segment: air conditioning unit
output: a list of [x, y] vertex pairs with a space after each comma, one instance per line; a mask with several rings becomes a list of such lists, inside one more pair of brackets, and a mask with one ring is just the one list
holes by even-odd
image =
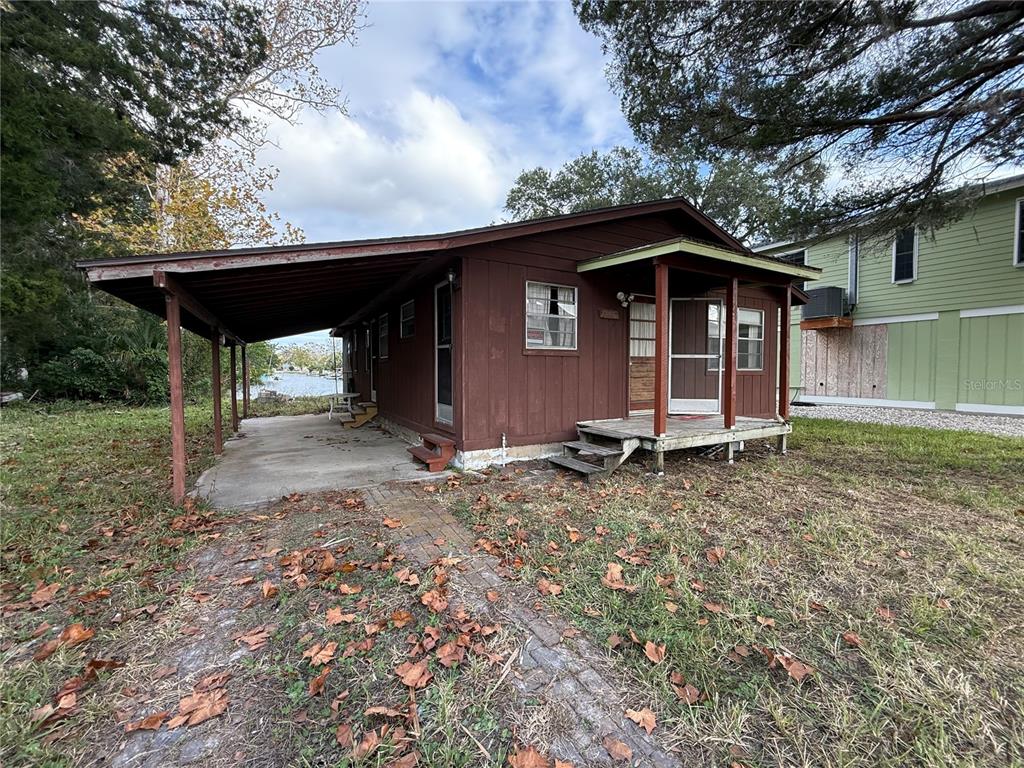
[[829, 286], [807, 290], [809, 301], [802, 309], [801, 318], [806, 319], [836, 317], [845, 317], [850, 313], [845, 288]]

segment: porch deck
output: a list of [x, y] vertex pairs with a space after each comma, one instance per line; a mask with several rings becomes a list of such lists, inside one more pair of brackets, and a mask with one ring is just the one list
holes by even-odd
[[692, 416], [668, 416], [666, 427], [667, 435], [659, 437], [654, 430], [654, 414], [643, 414], [625, 418], [577, 422], [579, 427], [599, 430], [608, 436], [620, 439], [639, 438], [640, 447], [657, 453], [679, 449], [726, 444], [755, 439], [786, 436], [793, 430], [789, 423], [769, 419], [737, 416], [735, 428], [730, 429], [724, 428], [724, 417], [720, 414], [712, 414]]

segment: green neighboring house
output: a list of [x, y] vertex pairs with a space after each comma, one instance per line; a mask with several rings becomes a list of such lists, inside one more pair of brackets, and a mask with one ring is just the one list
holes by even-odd
[[853, 230], [818, 239], [771, 243], [754, 250], [824, 270], [820, 279], [804, 284], [812, 302], [792, 314], [791, 357], [792, 396], [796, 402], [891, 406], [1017, 415], [1024, 413], [1024, 174], [986, 184], [983, 197], [971, 214], [932, 233], [908, 229], [887, 238], [866, 239]]

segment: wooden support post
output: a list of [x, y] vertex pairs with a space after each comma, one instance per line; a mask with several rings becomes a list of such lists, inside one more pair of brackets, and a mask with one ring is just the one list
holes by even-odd
[[660, 475], [664, 474], [664, 451], [660, 450], [654, 450], [653, 473]]
[[172, 499], [176, 506], [184, 501], [185, 491], [186, 458], [183, 394], [181, 334], [180, 321], [180, 305], [177, 297], [173, 295], [165, 296], [168, 343], [168, 361], [170, 393], [172, 456]]
[[237, 434], [239, 427], [238, 407], [237, 398], [237, 372], [236, 345], [232, 344], [230, 348], [230, 364], [231, 416], [232, 432]]
[[780, 339], [779, 370], [778, 414], [782, 420], [788, 421], [789, 415], [790, 391], [790, 329], [792, 298], [792, 285], [787, 285], [784, 290], [784, 294], [781, 306], [780, 319]]
[[222, 404], [220, 353], [220, 347], [221, 337], [219, 332], [215, 327], [211, 333], [211, 347], [212, 357], [211, 361], [213, 409], [214, 453], [220, 455], [223, 451], [222, 414], [221, 410]]
[[654, 433], [658, 436], [667, 435], [668, 381], [669, 347], [669, 267], [661, 263], [655, 263], [655, 342], [654, 381]]
[[737, 278], [731, 278], [726, 288], [725, 317], [725, 352], [723, 370], [724, 377], [722, 386], [723, 408], [723, 422], [726, 429], [734, 428], [736, 423], [737, 379], [737, 346], [738, 326], [737, 315], [738, 293], [738, 282]]
[[247, 349], [244, 344], [241, 349], [242, 381], [242, 399], [243, 403], [242, 418], [247, 419], [249, 415], [249, 368], [247, 354]]

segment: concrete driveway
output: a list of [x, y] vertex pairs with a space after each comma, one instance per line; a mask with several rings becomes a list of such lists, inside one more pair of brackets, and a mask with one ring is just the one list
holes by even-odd
[[226, 442], [223, 456], [199, 478], [193, 493], [219, 508], [239, 508], [267, 503], [290, 493], [369, 487], [390, 481], [422, 480], [445, 477], [449, 473], [429, 473], [405, 451], [408, 444], [370, 424], [354, 429], [344, 427], [337, 421], [329, 421], [326, 414], [247, 419], [242, 423], [240, 436]]

